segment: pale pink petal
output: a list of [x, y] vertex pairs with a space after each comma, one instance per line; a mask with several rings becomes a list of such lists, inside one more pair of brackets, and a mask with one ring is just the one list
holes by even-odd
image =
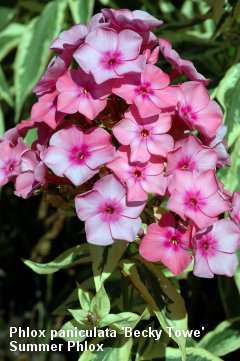
[[74, 89], [73, 91], [63, 92], [59, 94], [58, 99], [57, 105], [58, 111], [60, 111], [66, 113], [73, 114], [77, 112], [78, 112], [79, 105], [81, 101], [79, 97], [77, 96], [79, 95]]
[[129, 119], [123, 119], [123, 120], [118, 123], [118, 124], [114, 126], [112, 130], [114, 135], [122, 145], [130, 145], [133, 140], [137, 138], [140, 132], [141, 128], [137, 123]]
[[115, 70], [118, 75], [123, 75], [129, 73], [141, 73], [143, 70], [146, 63], [145, 57], [141, 55], [134, 59], [129, 61], [125, 61], [119, 64], [116, 64], [114, 67]]
[[75, 198], [75, 205], [77, 214], [80, 220], [85, 221], [88, 219], [93, 217], [98, 214], [98, 209], [101, 205], [103, 201], [102, 197], [101, 196], [98, 191], [94, 190], [89, 191], [89, 192], [79, 195]]
[[128, 104], [132, 104], [134, 99], [136, 95], [136, 90], [140, 85], [140, 74], [128, 74], [123, 78], [125, 79], [120, 79], [115, 81], [113, 87], [112, 92], [117, 95], [123, 98]]
[[207, 106], [210, 100], [210, 97], [208, 92], [204, 86], [204, 85], [198, 82], [194, 81], [193, 81], [182, 83], [180, 87], [184, 95], [185, 103], [185, 104], [190, 105], [193, 111], [193, 112], [197, 112]]
[[131, 59], [135, 59], [139, 54], [142, 42], [142, 37], [138, 34], [135, 32], [131, 30], [122, 30], [118, 35], [118, 50], [121, 51], [122, 55], [121, 54], [121, 59], [126, 60]]
[[148, 82], [151, 84], [151, 88], [154, 89], [161, 89], [167, 87], [170, 81], [169, 76], [156, 66], [151, 64], [147, 64], [144, 71], [141, 76], [142, 82]]
[[140, 215], [144, 208], [146, 203], [144, 202], [130, 202], [126, 201], [126, 196], [125, 196], [120, 200], [119, 204], [121, 205], [121, 211], [118, 213], [121, 214], [123, 216], [130, 218], [136, 218]]
[[85, 43], [90, 45], [91, 47], [95, 49], [100, 53], [104, 53], [108, 52], [113, 53], [117, 50], [118, 42], [118, 35], [115, 31], [108, 28], [102, 28], [100, 27], [95, 30], [90, 32], [87, 36], [85, 40]]
[[122, 181], [126, 182], [132, 175], [132, 168], [126, 160], [121, 157], [117, 157], [115, 160], [110, 163], [107, 164], [107, 167], [111, 170], [112, 170], [115, 175]]
[[84, 162], [80, 163], [74, 163], [68, 166], [66, 170], [64, 170], [64, 175], [76, 186], [78, 186], [84, 183], [88, 180], [92, 178], [94, 175], [98, 173], [98, 168], [97, 170], [93, 170], [88, 167]]
[[93, 189], [97, 190], [102, 196], [104, 200], [109, 201], [107, 200], [112, 200], [116, 202], [120, 201], [126, 193], [126, 189], [113, 175], [109, 175], [100, 179], [93, 187]]
[[198, 250], [194, 256], [194, 265], [193, 274], [196, 276], [206, 278], [212, 278], [214, 277], [214, 273], [212, 272], [210, 268], [206, 257], [203, 257]]
[[86, 130], [84, 134], [84, 144], [86, 144], [88, 149], [88, 151], [93, 151], [101, 148], [105, 148], [107, 146], [111, 145], [111, 135], [105, 130], [101, 128], [92, 128], [87, 130]]
[[148, 161], [150, 158], [150, 154], [147, 147], [147, 141], [145, 136], [145, 138], [140, 135], [140, 136], [132, 140], [130, 144], [131, 150], [130, 161], [133, 162], [139, 162], [143, 163]]
[[225, 275], [231, 277], [233, 276], [237, 269], [238, 263], [238, 259], [236, 255], [222, 252], [218, 252], [214, 254], [216, 255], [206, 257], [210, 268], [213, 273], [221, 275]]
[[146, 192], [143, 189], [141, 185], [141, 182], [133, 176], [126, 181], [127, 189], [127, 198], [128, 202], [133, 202], [146, 201], [148, 197], [147, 196]]
[[194, 125], [199, 132], [206, 136], [211, 138], [215, 136], [219, 127], [221, 126], [223, 119], [223, 117], [221, 109], [219, 105], [214, 101], [210, 101], [208, 105], [203, 109], [196, 113], [197, 117], [197, 119], [194, 123]]
[[35, 181], [35, 179], [33, 173], [30, 171], [28, 171], [24, 173], [18, 175], [15, 182], [15, 187], [16, 189], [14, 193], [15, 195], [24, 199], [26, 199], [30, 196], [33, 189], [33, 185]]
[[77, 62], [84, 71], [84, 72], [89, 73], [93, 69], [97, 71], [98, 70], [102, 71], [103, 67], [101, 64], [101, 54], [86, 43], [81, 46], [74, 52], [73, 56]]
[[48, 167], [53, 171], [53, 173], [60, 177], [64, 175], [64, 171], [66, 170], [69, 165], [69, 154], [68, 150], [59, 148], [54, 146], [51, 146], [47, 151], [44, 157], [43, 161], [46, 165]]
[[167, 184], [166, 177], [163, 176], [163, 174], [158, 174], [160, 175], [146, 176], [144, 180], [143, 178], [141, 181], [141, 185], [144, 191], [148, 193], [153, 193], [161, 195], [164, 195], [165, 193]]
[[198, 175], [196, 174], [194, 174], [194, 179], [195, 183], [197, 182], [199, 190], [200, 188], [201, 190], [201, 194], [200, 198], [203, 199], [209, 197], [215, 193], [219, 190], [218, 184], [216, 180], [216, 175], [214, 171], [213, 170], [209, 170], [207, 171], [202, 173]]
[[88, 119], [92, 120], [106, 107], [107, 103], [107, 101], [105, 100], [93, 99], [90, 93], [86, 95], [82, 95], [79, 100], [78, 110], [81, 114], [85, 115]]
[[95, 169], [104, 164], [113, 160], [115, 155], [115, 151], [113, 146], [110, 145], [110, 146], [93, 151], [86, 157], [85, 162], [89, 168]]
[[133, 102], [136, 106], [138, 110], [140, 117], [144, 118], [153, 116], [160, 113], [161, 111], [161, 109], [156, 106], [151, 100], [149, 97], [142, 94], [138, 94], [133, 100]]
[[153, 135], [155, 134], [151, 135], [147, 140], [147, 145], [148, 151], [152, 154], [161, 156], [166, 157], [167, 153], [173, 149], [174, 143], [173, 139], [170, 135], [166, 134], [159, 134]]
[[68, 150], [72, 147], [78, 147], [83, 141], [83, 132], [79, 129], [77, 127], [73, 126], [73, 127], [66, 129], [62, 129], [55, 133], [53, 135], [50, 140], [49, 144], [60, 148]]
[[238, 249], [238, 247], [240, 239], [240, 230], [238, 226], [231, 221], [226, 219], [223, 219], [214, 224], [213, 235], [213, 236], [217, 243], [216, 248], [219, 251], [230, 253], [236, 252]]
[[114, 239], [123, 240], [130, 242], [133, 242], [138, 232], [140, 231], [142, 222], [140, 218], [139, 217], [135, 219], [130, 219], [126, 217], [120, 217], [119, 220], [115, 221], [110, 221], [110, 226], [111, 234]]
[[97, 215], [93, 217], [88, 219], [85, 224], [86, 235], [87, 237], [87, 242], [93, 244], [100, 245], [104, 246], [112, 244], [114, 241], [111, 234], [109, 224], [105, 222], [103, 222], [101, 215]]

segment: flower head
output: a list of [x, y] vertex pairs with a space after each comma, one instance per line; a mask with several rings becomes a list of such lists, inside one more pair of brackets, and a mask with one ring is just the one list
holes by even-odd
[[163, 174], [164, 166], [164, 162], [161, 158], [154, 156], [151, 157], [147, 163], [130, 162], [130, 147], [121, 146], [116, 153], [116, 159], [111, 162], [107, 164], [107, 167], [112, 170], [117, 177], [121, 181], [126, 183], [127, 191], [127, 199], [129, 202], [134, 201], [138, 202], [147, 200], [147, 193], [153, 193], [161, 195], [164, 195], [166, 188], [166, 179]]
[[199, 228], [204, 228], [216, 221], [216, 217], [222, 213], [230, 209], [229, 201], [223, 198], [219, 191], [219, 187], [214, 171], [210, 170], [202, 173], [193, 172], [186, 170], [176, 170], [174, 176], [174, 189], [168, 202], [167, 207], [180, 215], [183, 220], [190, 219], [195, 226]]
[[80, 219], [85, 222], [85, 225], [87, 240], [90, 243], [101, 245], [107, 245], [111, 244], [118, 239], [124, 240], [131, 242], [134, 240], [141, 227], [141, 220], [139, 216], [145, 205], [145, 203], [137, 204], [129, 204], [126, 199], [126, 188], [112, 175], [108, 175], [96, 182], [92, 190], [84, 194], [77, 196], [75, 201], [77, 214]]
[[135, 107], [131, 107], [125, 114], [125, 118], [113, 127], [113, 133], [122, 145], [130, 145], [131, 150], [130, 159], [131, 162], [147, 162], [150, 158], [151, 155], [156, 155], [165, 157], [168, 152], [173, 149], [173, 138], [169, 135], [165, 133], [171, 128], [171, 116], [168, 114], [162, 114], [146, 118], [141, 118], [138, 113], [137, 109]]
[[238, 227], [231, 221], [226, 219], [223, 219], [206, 228], [195, 233], [193, 240], [194, 268], [193, 272], [196, 276], [210, 278], [214, 277], [214, 274], [232, 276], [236, 270], [238, 263], [237, 256], [233, 253], [237, 251], [240, 238], [240, 232]]
[[130, 30], [123, 30], [118, 34], [113, 30], [100, 27], [88, 34], [83, 45], [78, 48], [74, 53], [74, 57], [80, 66], [87, 74], [92, 73], [95, 79], [98, 84], [102, 83], [107, 80], [122, 77], [123, 74], [132, 73], [138, 73], [143, 70], [145, 63], [145, 59], [143, 55], [139, 56], [140, 48], [142, 42], [142, 38], [137, 33]]
[[53, 135], [50, 140], [50, 146], [45, 155], [43, 160], [46, 165], [53, 171], [55, 175], [62, 177], [67, 177], [74, 185], [79, 186], [97, 174], [100, 166], [114, 159], [114, 148], [111, 143], [111, 136], [104, 130], [100, 128], [91, 128], [84, 133], [78, 128], [72, 125], [72, 127], [60, 130]]
[[177, 275], [184, 271], [184, 269], [188, 267], [192, 260], [191, 256], [187, 251], [189, 248], [190, 237], [191, 235], [190, 228], [184, 230], [176, 225], [176, 222], [173, 216], [169, 212], [163, 216], [164, 225], [160, 221], [160, 224], [152, 224], [147, 228], [147, 233], [142, 240], [139, 249], [140, 255], [149, 261], [155, 262], [160, 261], [167, 267], [176, 275]]

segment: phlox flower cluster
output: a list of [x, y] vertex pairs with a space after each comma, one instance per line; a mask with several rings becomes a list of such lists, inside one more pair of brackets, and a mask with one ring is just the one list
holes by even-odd
[[[15, 195], [26, 199], [37, 192], [65, 192], [75, 208], [77, 216], [85, 223], [87, 242], [99, 245], [109, 245], [118, 240], [132, 241], [140, 239], [139, 253], [147, 260], [162, 263], [176, 275], [181, 274], [193, 261], [193, 273], [197, 276], [210, 278], [217, 274], [232, 276], [237, 266], [236, 252], [239, 246], [240, 234], [240, 193], [229, 193], [219, 181], [216, 174], [217, 169], [231, 164], [225, 139], [226, 128], [222, 123], [223, 116], [220, 106], [212, 100], [206, 87], [210, 83], [195, 67], [192, 62], [182, 59], [167, 39], [156, 37], [152, 31], [163, 23], [144, 11], [103, 9], [101, 13], [94, 15], [87, 26], [79, 24], [62, 33], [52, 43], [50, 48], [57, 53], [51, 61], [45, 73], [33, 90], [38, 98], [31, 111], [30, 120], [23, 120], [14, 128], [6, 132], [0, 142], [0, 186], [12, 181], [15, 185]], [[23, 141], [30, 129], [36, 129], [38, 137], [29, 148]], [[142, 219], [148, 222], [146, 235], [142, 229]], [[158, 220], [152, 209], [157, 209], [160, 216]], [[162, 69], [158, 65], [159, 60], [164, 64]]]

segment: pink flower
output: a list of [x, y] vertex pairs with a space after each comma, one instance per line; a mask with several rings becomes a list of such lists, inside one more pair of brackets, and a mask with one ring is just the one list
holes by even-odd
[[176, 226], [176, 222], [173, 216], [169, 212], [163, 216], [164, 220], [164, 224], [160, 223], [161, 224], [151, 224], [147, 230], [147, 234], [143, 238], [140, 244], [139, 251], [141, 256], [149, 261], [154, 262], [162, 262], [166, 267], [170, 269], [173, 274], [177, 275], [184, 271], [188, 267], [192, 260], [190, 254], [186, 251], [189, 249], [190, 235], [190, 228], [186, 230]]
[[218, 129], [222, 123], [222, 112], [219, 105], [214, 101], [210, 100], [210, 97], [205, 87], [201, 83], [197, 82], [185, 82], [179, 86], [177, 94], [178, 95], [177, 112], [180, 118], [182, 118], [189, 127], [190, 129], [194, 129], [198, 130], [201, 134], [210, 138], [215, 136]]
[[156, 155], [165, 157], [168, 152], [173, 149], [174, 142], [171, 136], [165, 133], [171, 128], [171, 116], [168, 114], [162, 114], [150, 117], [144, 119], [140, 117], [136, 108], [132, 106], [125, 114], [125, 118], [112, 128], [113, 133], [120, 143], [124, 145], [130, 145], [131, 150], [130, 161], [133, 162], [147, 162], [150, 158], [151, 155]]
[[58, 56], [56, 56], [51, 60], [45, 73], [35, 87], [34, 86], [33, 92], [37, 94], [38, 96], [47, 93], [55, 91], [56, 87], [55, 87], [57, 79], [67, 70], [71, 62], [71, 54], [66, 53], [62, 53]]
[[134, 240], [141, 227], [141, 220], [139, 216], [144, 207], [145, 203], [135, 205], [135, 204], [129, 205], [126, 200], [126, 188], [112, 175], [108, 175], [96, 182], [92, 190], [84, 194], [78, 195], [75, 200], [76, 209], [78, 216], [81, 220], [86, 222], [85, 227], [88, 242], [99, 245], [108, 245], [119, 239], [131, 242]]
[[57, 104], [58, 92], [57, 90], [52, 93], [48, 93], [41, 96], [38, 100], [38, 102], [33, 105], [31, 112], [31, 119], [35, 122], [45, 122], [50, 128], [55, 129], [58, 123], [63, 119], [65, 115], [63, 112], [59, 112], [57, 109]]
[[209, 85], [209, 80], [207, 80], [204, 76], [197, 72], [197, 71], [194, 65], [191, 61], [181, 59], [179, 55], [176, 51], [172, 49], [172, 44], [167, 40], [163, 38], [159, 39], [160, 50], [162, 53], [164, 57], [175, 69], [174, 76], [183, 73], [191, 80], [200, 82], [205, 85]]
[[116, 28], [118, 30], [126, 29], [130, 29], [137, 32], [146, 32], [162, 25], [163, 21], [157, 19], [152, 16], [146, 12], [141, 10], [137, 10], [131, 11], [127, 9], [114, 10], [114, 9], [105, 8], [101, 10], [105, 18], [110, 21], [110, 27]]
[[83, 43], [85, 38], [88, 33], [88, 29], [86, 25], [78, 24], [73, 26], [69, 29], [67, 31], [63, 31], [52, 43], [50, 47], [50, 49], [60, 51], [66, 49], [71, 52]]
[[196, 172], [192, 172], [188, 170], [176, 170], [174, 174], [174, 185], [175, 187], [168, 202], [167, 207], [174, 212], [178, 213], [185, 221], [188, 217], [196, 227], [201, 228], [206, 227], [216, 221], [216, 217], [222, 213], [229, 210], [229, 202], [220, 195], [218, 183], [214, 171], [210, 170], [199, 174]]
[[3, 140], [0, 144], [0, 156], [1, 154], [0, 161], [0, 186], [2, 186], [6, 184], [10, 181], [15, 180], [16, 176], [21, 172], [21, 159], [23, 154], [29, 149], [23, 142], [22, 138], [18, 138], [18, 142], [16, 145], [12, 144], [9, 140]]
[[87, 73], [92, 73], [97, 83], [102, 83], [108, 79], [119, 78], [124, 74], [138, 72], [136, 73], [142, 72], [145, 64], [145, 59], [143, 55], [139, 56], [140, 47], [143, 39], [136, 33], [130, 30], [123, 30], [118, 34], [113, 30], [106, 28], [102, 28], [100, 27], [88, 34], [83, 45], [76, 50], [74, 54], [74, 57], [82, 69]]
[[226, 134], [227, 130], [227, 128], [225, 125], [221, 125], [217, 130], [216, 135], [212, 138], [204, 137], [203, 140], [203, 144], [207, 146], [216, 151], [218, 156], [217, 165], [219, 168], [225, 165], [230, 166], [231, 166], [231, 159], [229, 154], [228, 153], [228, 147], [227, 142], [223, 139]]
[[237, 269], [238, 261], [237, 256], [233, 253], [237, 251], [240, 238], [240, 232], [238, 227], [232, 222], [226, 219], [222, 219], [205, 229], [196, 232], [193, 241], [194, 246], [193, 250], [194, 258], [194, 268], [193, 272], [196, 276], [208, 278], [213, 278], [214, 274], [232, 276]]
[[144, 71], [140, 74], [129, 75], [122, 79], [117, 80], [114, 84], [113, 93], [121, 97], [129, 104], [135, 104], [138, 109], [139, 113], [142, 118], [152, 116], [160, 113], [162, 108], [168, 108], [174, 105], [172, 102], [172, 93], [175, 92], [175, 89], [168, 87], [170, 80], [167, 74], [166, 74], [157, 67], [151, 64], [146, 64]]
[[65, 113], [72, 114], [78, 112], [86, 116], [88, 119], [93, 120], [105, 107], [107, 103], [106, 99], [111, 92], [111, 88], [112, 82], [110, 81], [101, 84], [101, 86], [98, 85], [91, 74], [87, 74], [80, 69], [76, 70], [69, 70], [62, 76], [58, 80], [56, 86], [60, 93], [58, 97], [57, 106], [58, 110]]
[[215, 170], [217, 161], [217, 154], [214, 150], [204, 147], [198, 139], [193, 135], [189, 135], [188, 137], [179, 142], [175, 145], [175, 149], [167, 154], [167, 162], [166, 175], [168, 176], [172, 174], [177, 169], [189, 170], [193, 171], [195, 170], [200, 172], [209, 170], [210, 169]]
[[129, 147], [121, 146], [117, 151], [115, 160], [107, 164], [107, 167], [113, 171], [114, 173], [121, 181], [126, 183], [127, 191], [127, 199], [129, 202], [134, 201], [147, 201], [147, 193], [153, 193], [161, 195], [164, 195], [166, 188], [166, 179], [163, 174], [164, 166], [164, 162], [161, 158], [154, 156], [151, 157], [147, 163], [137, 163], [139, 162], [132, 163], [129, 159], [130, 155], [130, 151]]
[[149, 48], [151, 48], [155, 45], [157, 45], [157, 39], [155, 35], [150, 31], [153, 29], [162, 25], [163, 21], [157, 19], [152, 16], [146, 12], [141, 10], [137, 10], [131, 11], [127, 9], [121, 9], [117, 10], [104, 8], [106, 9], [102, 9], [102, 12], [105, 18], [109, 21], [110, 25], [109, 26], [113, 29], [119, 32], [125, 29], [130, 29], [134, 31], [143, 37], [142, 50]]
[[45, 179], [46, 171], [47, 171], [46, 167], [41, 160], [40, 160], [35, 152], [31, 150], [24, 152], [21, 161], [21, 173], [17, 176], [15, 184], [16, 191], [13, 193], [17, 196], [26, 199], [30, 197], [36, 189], [37, 189], [44, 183]]
[[53, 135], [50, 140], [50, 146], [46, 153], [43, 160], [46, 165], [52, 170], [55, 175], [62, 177], [67, 177], [75, 186], [79, 186], [97, 174], [100, 166], [114, 159], [114, 148], [111, 144], [111, 136], [104, 130], [100, 128], [92, 128], [83, 133], [79, 128], [73, 126], [68, 128], [60, 130]]
[[230, 215], [230, 217], [234, 223], [236, 223], [240, 228], [240, 193], [238, 192], [234, 192], [232, 198], [231, 207], [232, 205], [232, 207], [229, 213]]

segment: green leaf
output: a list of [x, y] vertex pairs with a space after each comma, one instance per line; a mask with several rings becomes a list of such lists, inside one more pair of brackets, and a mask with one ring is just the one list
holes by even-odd
[[[240, 136], [235, 142], [232, 149], [231, 154], [231, 159], [232, 163], [231, 167], [221, 168], [218, 172], [218, 176], [219, 180], [223, 182], [226, 189], [227, 189], [232, 192], [235, 191], [240, 191], [240, 181], [239, 177], [240, 171]], [[240, 130], [240, 124], [239, 126], [239, 132]], [[240, 117], [239, 119], [239, 124], [240, 122]]]
[[68, 309], [68, 310], [76, 321], [80, 324], [81, 324], [81, 325], [86, 323], [86, 319], [88, 314], [89, 313], [84, 310], [78, 310], [72, 309]]
[[100, 246], [89, 244], [90, 251], [92, 259], [92, 265], [96, 290], [97, 291], [100, 289], [103, 283], [111, 274], [117, 266], [119, 261], [120, 260], [128, 245], [128, 243], [124, 241], [117, 241], [109, 246]]
[[13, 106], [13, 100], [12, 95], [10, 91], [9, 86], [6, 79], [1, 67], [0, 65], [0, 100], [3, 99], [11, 106]]
[[223, 356], [240, 348], [240, 317], [228, 320], [221, 323], [212, 331], [206, 334], [203, 338], [198, 344], [198, 346], [207, 350], [218, 356]]
[[126, 327], [130, 327], [133, 329], [142, 317], [137, 314], [129, 312], [121, 312], [123, 313], [115, 314], [108, 314], [102, 321], [102, 326], [104, 323], [104, 326], [111, 325], [111, 328], [117, 329], [117, 331], [122, 332], [123, 332], [122, 328]]
[[[194, 348], [190, 347], [186, 349], [187, 361], [223, 361], [223, 360], [209, 352], [208, 351], [201, 348]], [[182, 359], [180, 350], [175, 348], [165, 347], [167, 348], [161, 347], [163, 348], [159, 348], [158, 358], [157, 356], [156, 360], [161, 361], [181, 361]], [[142, 359], [141, 357], [137, 359], [140, 360], [150, 360], [143, 357]]]
[[34, 86], [44, 72], [49, 56], [49, 47], [52, 41], [59, 33], [61, 29], [65, 14], [66, 0], [50, 1], [44, 9], [44, 10], [39, 18], [34, 18], [29, 25], [19, 44], [15, 64], [15, 80], [16, 102], [16, 115], [15, 120], [18, 120], [24, 102]]
[[89, 1], [83, 0], [68, 0], [69, 5], [73, 20], [74, 20], [75, 24], [81, 23], [86, 24], [88, 23], [93, 13], [93, 11], [95, 0], [87, 0]]
[[14, 16], [16, 12], [16, 9], [14, 8], [7, 7], [3, 6], [0, 6], [0, 30], [4, 29], [9, 22], [11, 21]]
[[20, 39], [25, 31], [26, 27], [27, 26], [20, 24], [16, 23], [12, 23], [6, 28], [0, 32], [0, 61], [2, 61], [7, 54], [19, 44]]
[[217, 99], [225, 110], [224, 118], [224, 122], [228, 128], [228, 144], [230, 148], [236, 140], [240, 137], [240, 104], [239, 100], [240, 86], [240, 63], [239, 63], [232, 66], [227, 72], [224, 77], [219, 84], [216, 94]]
[[117, 338], [113, 339], [108, 339], [105, 343], [104, 341], [103, 351], [100, 352], [96, 351], [91, 352], [89, 350], [84, 352], [80, 357], [78, 361], [127, 361], [131, 360], [131, 351], [133, 343], [132, 337], [127, 339], [122, 336], [123, 335], [118, 335]]
[[93, 296], [91, 293], [91, 292], [83, 290], [81, 287], [81, 285], [78, 285], [78, 295], [80, 304], [83, 310], [88, 311], [90, 310], [90, 306]]
[[[81, 342], [85, 340], [86, 338], [87, 337], [83, 335], [82, 338], [76, 331], [76, 327], [78, 330], [87, 330], [91, 328], [86, 325], [80, 324], [75, 320], [74, 319], [65, 323], [62, 327], [58, 332], [58, 337], [60, 337], [67, 341]], [[76, 337], [75, 338], [75, 334], [76, 332]]]
[[93, 298], [90, 305], [90, 312], [96, 315], [100, 318], [100, 320], [109, 314], [110, 308], [111, 307], [109, 298], [103, 286], [103, 284], [100, 290], [99, 290]]
[[[173, 327], [173, 331], [180, 330], [187, 330], [187, 316], [184, 301], [181, 296], [176, 290], [171, 283], [156, 266], [147, 262], [132, 261], [124, 260], [120, 264], [123, 273], [130, 278], [133, 284], [147, 304], [156, 315], [160, 324], [167, 334], [169, 330], [168, 327]], [[186, 360], [185, 355], [186, 338], [184, 336], [176, 337], [172, 332], [172, 338], [179, 346], [182, 352], [183, 360]]]
[[24, 139], [24, 143], [30, 147], [31, 147], [33, 143], [38, 137], [38, 129], [36, 128], [35, 128], [28, 130], [28, 131]]
[[24, 263], [29, 267], [35, 272], [39, 274], [51, 274], [56, 272], [64, 268], [72, 267], [73, 266], [77, 264], [81, 264], [88, 263], [91, 261], [91, 257], [90, 259], [89, 254], [88, 244], [81, 244], [81, 245], [74, 247], [71, 248], [66, 251], [59, 256], [51, 262], [43, 264], [44, 263], [39, 263], [33, 262], [29, 260], [24, 260]]
[[0, 104], [0, 138], [2, 137], [5, 131], [5, 127], [4, 116], [4, 112], [3, 114], [1, 103]]

